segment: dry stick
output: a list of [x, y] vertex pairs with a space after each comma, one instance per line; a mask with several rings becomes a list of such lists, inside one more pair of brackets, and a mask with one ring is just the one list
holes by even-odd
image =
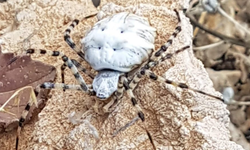
[[218, 12], [232, 22], [238, 27], [242, 29], [249, 35], [250, 35], [250, 33], [246, 28], [241, 25], [240, 26], [240, 22], [239, 24], [235, 19], [230, 16], [220, 7], [218, 7]]
[[223, 41], [231, 43], [233, 44], [242, 46], [246, 48], [250, 48], [250, 43], [247, 43], [242, 40], [237, 39], [226, 36], [219, 33], [215, 31], [212, 31], [204, 27], [200, 24], [197, 22], [196, 21], [192, 15], [186, 14], [186, 15], [190, 20], [193, 25], [198, 27], [208, 33], [221, 39], [221, 40], [225, 40]]
[[213, 48], [218, 46], [226, 42], [224, 41], [218, 41], [218, 42], [207, 45], [198, 47], [193, 47], [193, 50], [201, 50], [199, 51], [205, 50], [209, 48]]
[[[201, 24], [203, 24], [205, 20], [205, 18], [207, 14], [207, 12], [202, 12], [198, 22]], [[193, 33], [194, 38], [197, 34], [199, 30], [199, 29], [200, 28], [196, 27]]]
[[232, 105], [250, 105], [250, 104], [249, 100], [248, 102], [241, 101], [231, 100], [229, 104]]
[[[229, 42], [233, 44], [242, 46], [248, 48], [250, 48], [250, 43], [246, 43], [240, 40], [229, 37], [226, 36], [214, 31], [212, 31], [208, 29], [207, 29], [197, 22], [195, 20], [193, 16], [188, 14], [186, 14], [188, 18], [189, 17], [192, 24], [198, 27], [206, 32], [223, 40], [226, 42]], [[237, 105], [250, 105], [250, 102], [241, 102], [233, 100], [230, 100], [232, 101], [228, 104]], [[219, 41], [218, 44], [221, 44]], [[213, 43], [216, 44], [217, 46], [217, 43]]]

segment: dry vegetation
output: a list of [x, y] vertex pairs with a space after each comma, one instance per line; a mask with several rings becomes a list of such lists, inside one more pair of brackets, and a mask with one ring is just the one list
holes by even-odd
[[193, 40], [195, 56], [202, 61], [214, 84], [215, 89], [221, 92], [228, 87], [232, 88], [234, 92], [234, 95], [227, 108], [230, 112], [230, 118], [231, 122], [229, 128], [232, 136], [232, 140], [241, 145], [248, 150], [250, 149], [249, 140], [249, 134], [250, 120], [249, 116], [250, 94], [250, 52], [249, 50], [250, 46], [250, 32], [249, 28], [250, 18], [250, 10], [248, 9], [250, 5], [250, 1], [246, 0], [241, 1], [233, 0], [219, 0], [220, 5], [215, 13], [209, 13], [204, 11], [192, 14], [192, 12], [199, 9], [194, 0], [194, 6], [189, 11], [188, 15], [194, 18], [193, 23], [195, 27], [202, 26], [206, 30], [196, 28], [194, 32], [194, 36]]

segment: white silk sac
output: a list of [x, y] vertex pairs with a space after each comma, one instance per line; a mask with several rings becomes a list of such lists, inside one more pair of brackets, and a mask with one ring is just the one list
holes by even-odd
[[156, 29], [150, 26], [148, 20], [142, 17], [126, 12], [122, 12], [106, 18], [96, 23], [94, 26], [81, 41], [82, 47], [85, 54], [85, 59], [94, 69], [98, 71], [106, 69], [115, 70], [121, 72], [128, 72], [139, 66], [141, 64], [146, 60], [147, 60], [154, 49], [154, 44], [156, 33]]

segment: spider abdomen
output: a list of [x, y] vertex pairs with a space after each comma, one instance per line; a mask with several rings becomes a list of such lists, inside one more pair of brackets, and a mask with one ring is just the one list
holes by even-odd
[[142, 17], [132, 14], [125, 12], [114, 15], [106, 18], [96, 23], [94, 26], [81, 41], [85, 55], [86, 61], [97, 71], [105, 69], [109, 69], [118, 71], [123, 72], [128, 72], [130, 71], [145, 61], [149, 56], [154, 48], [154, 44], [156, 33], [155, 28], [151, 27], [146, 19]]

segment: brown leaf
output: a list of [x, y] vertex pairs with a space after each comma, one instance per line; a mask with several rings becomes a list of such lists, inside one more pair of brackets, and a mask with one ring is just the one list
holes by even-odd
[[[2, 53], [0, 48], [0, 106], [6, 103], [7, 100], [19, 89], [27, 86], [31, 86], [34, 88], [41, 84], [45, 82], [50, 82], [54, 80], [56, 72], [54, 66], [46, 65], [38, 61], [35, 61], [30, 58], [30, 56], [16, 56], [15, 58], [13, 53]], [[16, 97], [9, 101], [7, 105], [3, 108], [9, 113], [4, 112], [0, 112], [0, 131], [7, 131], [12, 129], [16, 127], [19, 119], [23, 110], [30, 98], [30, 93], [33, 92], [29, 89], [24, 89], [19, 92]], [[38, 105], [43, 103], [48, 94], [48, 90], [41, 90], [37, 97]], [[32, 106], [30, 110], [29, 114], [27, 118], [30, 118], [32, 112], [35, 106]], [[16, 114], [12, 116], [10, 113]]]

